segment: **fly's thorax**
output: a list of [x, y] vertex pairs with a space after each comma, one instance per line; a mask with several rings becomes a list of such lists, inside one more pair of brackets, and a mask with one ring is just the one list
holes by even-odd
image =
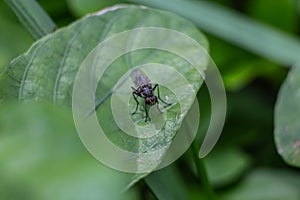
[[144, 85], [143, 89], [143, 93], [146, 95], [144, 96], [151, 97], [153, 96], [153, 92], [152, 85], [151, 84], [146, 84], [148, 85]]
[[141, 86], [136, 89], [136, 91], [140, 94], [141, 94], [142, 97], [151, 97], [155, 94], [153, 92], [152, 85], [150, 84], [145, 84]]

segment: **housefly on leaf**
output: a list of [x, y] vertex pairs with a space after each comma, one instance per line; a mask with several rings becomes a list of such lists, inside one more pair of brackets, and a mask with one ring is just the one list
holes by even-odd
[[[135, 111], [131, 114], [133, 115], [137, 112], [139, 104], [139, 102], [136, 97], [139, 97], [144, 98], [144, 109], [146, 113], [145, 121], [146, 123], [149, 116], [147, 108], [146, 110], [147, 105], [153, 106], [154, 105], [159, 103], [158, 99], [159, 100], [165, 104], [167, 105], [171, 105], [172, 104], [168, 103], [161, 99], [159, 89], [159, 85], [157, 84], [156, 83], [153, 87], [150, 80], [144, 72], [138, 69], [135, 69], [131, 71], [131, 77], [134, 83], [135, 87], [132, 87], [133, 91], [132, 94], [136, 102], [136, 106]], [[157, 89], [158, 96], [155, 95], [154, 92]]]

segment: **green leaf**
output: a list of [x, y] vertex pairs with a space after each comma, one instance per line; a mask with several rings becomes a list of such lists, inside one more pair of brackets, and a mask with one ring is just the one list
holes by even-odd
[[298, 15], [300, 12], [300, 1], [298, 0], [294, 0], [294, 4], [295, 4]]
[[275, 1], [269, 0], [262, 1], [258, 0], [252, 0], [254, 1], [250, 1], [247, 5], [246, 8], [250, 16], [258, 20], [281, 29], [288, 32], [295, 33], [296, 33], [297, 27], [297, 15], [294, 3], [290, 0], [279, 0]]
[[34, 39], [38, 39], [56, 30], [56, 26], [55, 24], [49, 16], [39, 5], [36, 1], [32, 0], [25, 0], [27, 1], [19, 0], [5, 0], [5, 1], [10, 7], [14, 12], [20, 21], [27, 30], [32, 36]]
[[252, 60], [247, 60], [239, 61], [235, 62], [228, 67], [228, 69], [224, 69], [223, 75], [223, 79], [226, 86], [229, 90], [238, 90], [244, 87], [250, 83], [250, 82], [259, 77], [261, 77], [266, 79], [270, 79], [274, 82], [278, 82], [278, 83], [284, 78], [285, 72], [283, 68], [275, 64], [265, 60], [261, 59], [250, 59]]
[[[11, 63], [6, 74], [2, 78], [3, 85], [1, 95], [2, 99], [17, 99], [22, 102], [39, 101], [53, 101], [58, 104], [70, 105], [74, 81], [78, 68], [89, 53], [102, 41], [106, 38], [115, 34], [138, 27], [161, 27], [179, 31], [191, 37], [207, 49], [208, 43], [204, 36], [199, 32], [197, 28], [187, 21], [171, 13], [135, 6], [125, 6], [123, 5], [110, 8], [95, 14], [89, 15], [65, 28], [59, 30], [39, 40], [24, 54], [20, 56]], [[96, 94], [97, 101], [107, 97], [97, 111], [100, 124], [110, 140], [115, 144], [127, 150], [139, 152], [146, 152], [154, 146], [159, 147], [169, 145], [179, 129], [185, 113], [179, 117], [179, 105], [174, 103], [171, 109], [168, 110], [167, 117], [170, 123], [154, 138], [145, 139], [140, 141], [135, 138], [123, 133], [114, 121], [110, 106], [110, 97], [112, 88], [120, 78], [123, 75], [132, 67], [147, 63], [158, 63], [168, 65], [179, 71], [191, 84], [196, 92], [199, 88], [203, 81], [196, 70], [186, 61], [180, 57], [170, 53], [154, 49], [145, 49], [127, 54], [114, 61], [105, 72], [104, 78], [100, 80]], [[142, 115], [134, 115], [133, 120], [137, 123], [142, 120]], [[161, 86], [161, 93], [165, 95], [173, 93]], [[195, 99], [188, 97], [189, 104], [184, 105], [189, 108]], [[130, 110], [136, 104], [132, 98], [130, 104]], [[142, 175], [132, 180], [133, 183], [145, 175]], [[140, 125], [145, 126], [144, 121]]]
[[138, 199], [134, 191], [123, 193], [122, 191], [131, 177], [131, 175], [118, 172], [110, 169], [95, 160], [83, 147], [77, 135], [70, 110], [57, 107], [47, 104], [1, 104], [0, 109], [0, 174], [1, 179], [0, 186], [0, 199], [7, 199], [16, 200], [20, 199], [31, 200], [46, 200], [55, 199], [59, 200], [106, 199]]
[[248, 175], [240, 184], [226, 192], [222, 196], [221, 200], [263, 200], [282, 200], [284, 199], [295, 200], [299, 199], [300, 192], [299, 191], [300, 178], [298, 174], [281, 170], [263, 169], [258, 169]]
[[300, 167], [300, 126], [299, 122], [300, 112], [300, 108], [299, 104], [300, 100], [300, 89], [299, 91], [300, 83], [300, 67], [297, 66], [293, 67], [284, 83], [283, 84], [278, 96], [275, 109], [275, 129], [274, 133], [277, 150], [278, 152], [287, 163], [294, 166]]
[[206, 1], [180, 0], [163, 0], [165, 1], [157, 0], [128, 0], [131, 2], [138, 3], [173, 12], [179, 14], [187, 19], [191, 20], [193, 22], [203, 30], [223, 39], [238, 46], [261, 56], [288, 66], [299, 62], [300, 43], [299, 39], [279, 31], [275, 29], [252, 20], [234, 11]]
[[168, 167], [152, 173], [148, 176], [145, 179], [145, 181], [155, 195], [159, 200], [179, 200], [188, 199], [188, 195], [186, 186], [180, 176], [179, 177], [180, 172], [172, 165]]
[[208, 174], [209, 179], [212, 183], [213, 185], [218, 187], [230, 184], [237, 180], [246, 169], [249, 168], [251, 162], [249, 156], [244, 153], [240, 150], [232, 147], [224, 147], [221, 149], [215, 149], [205, 158], [205, 162]]
[[4, 2], [0, 2], [0, 26], [4, 30], [5, 28], [5, 31], [1, 31], [0, 34], [0, 74], [4, 72], [5, 67], [7, 67], [10, 61], [15, 57], [21, 53], [22, 53], [32, 44], [33, 40], [31, 37], [22, 26], [11, 19], [12, 17], [6, 12], [10, 10], [9, 9], [8, 7]]

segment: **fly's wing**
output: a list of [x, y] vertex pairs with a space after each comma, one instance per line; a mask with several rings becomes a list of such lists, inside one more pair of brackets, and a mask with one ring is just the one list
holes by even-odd
[[139, 69], [133, 69], [130, 74], [131, 78], [134, 83], [136, 88], [141, 87], [139, 86], [145, 85], [151, 83], [150, 80], [144, 72]]

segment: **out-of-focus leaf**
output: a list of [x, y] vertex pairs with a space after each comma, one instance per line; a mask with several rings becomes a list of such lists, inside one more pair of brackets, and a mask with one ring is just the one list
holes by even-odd
[[210, 54], [215, 63], [218, 64], [218, 68], [223, 72], [223, 68], [229, 67], [233, 64], [237, 62], [240, 62], [244, 60], [250, 60], [254, 58], [255, 57], [251, 54], [219, 38], [215, 37], [211, 35], [208, 35], [208, 39], [210, 44]]
[[[263, 138], [265, 139], [272, 133], [273, 129], [272, 125], [273, 119], [272, 110], [273, 112], [273, 106], [270, 104], [269, 95], [264, 89], [260, 89], [249, 87], [238, 92], [228, 95], [228, 109], [229, 111], [227, 116], [228, 126], [225, 127], [223, 131], [224, 132], [223, 139], [219, 142], [224, 142], [228, 145], [233, 145], [240, 144], [248, 147], [254, 145], [256, 148], [257, 144], [260, 148], [266, 148], [264, 143], [261, 144]], [[261, 150], [257, 149], [258, 153]]]
[[94, 12], [96, 11], [115, 4], [125, 2], [122, 0], [108, 0], [110, 1], [104, 0], [68, 0], [67, 2], [68, 6], [74, 15], [78, 17], [82, 16], [88, 13]]
[[71, 14], [68, 7], [67, 2], [68, 1], [62, 1], [56, 0], [52, 1], [46, 0], [39, 0], [38, 2], [52, 18], [55, 22], [57, 26], [57, 27], [61, 27], [66, 26], [73, 22], [74, 21], [74, 17]]
[[259, 77], [263, 78], [268, 79], [276, 83], [277, 82], [279, 83], [285, 75], [284, 70], [275, 64], [262, 59], [254, 59], [250, 60], [245, 60], [238, 62], [233, 63], [230, 67], [229, 65], [228, 68], [224, 69], [223, 76], [223, 80], [227, 89], [232, 90], [236, 90], [240, 89], [244, 87], [248, 84], [254, 79]]
[[22, 105], [18, 104], [1, 104], [0, 110], [0, 199], [4, 199], [17, 200], [21, 199], [36, 200], [46, 200], [55, 199], [59, 200], [106, 199], [137, 199], [135, 193], [131, 192], [121, 193], [125, 186], [131, 175], [127, 174], [123, 174], [110, 169], [98, 162], [85, 150], [76, 133], [73, 122], [71, 112], [68, 110], [44, 104], [28, 104]]
[[[3, 92], [1, 93], [2, 98], [11, 99], [18, 98], [21, 102], [34, 101], [53, 101], [59, 104], [70, 104], [74, 80], [78, 69], [87, 54], [106, 38], [115, 34], [138, 27], [161, 27], [179, 31], [190, 36], [208, 49], [208, 42], [198, 29], [187, 21], [171, 13], [135, 6], [115, 6], [84, 18], [63, 29], [58, 30], [54, 33], [47, 36], [38, 41], [24, 54], [13, 61], [4, 77], [2, 78], [2, 82], [5, 87], [0, 88]], [[202, 83], [202, 79], [197, 72], [188, 62], [173, 54], [153, 49], [147, 49], [142, 51], [123, 56], [118, 59], [105, 71], [104, 78], [99, 82], [99, 86], [96, 95], [97, 99], [101, 99], [109, 93], [119, 79], [132, 67], [147, 63], [156, 63], [165, 64], [179, 70], [184, 77], [189, 80], [194, 89], [198, 90]], [[180, 126], [185, 113], [179, 115], [179, 105], [174, 103], [172, 112], [167, 111], [168, 126], [164, 125], [161, 132], [154, 136], [158, 138], [151, 138], [140, 141], [136, 138], [122, 132], [115, 122], [111, 110], [109, 97], [96, 111], [103, 129], [111, 141], [127, 150], [136, 150], [141, 152], [145, 152], [150, 149], [154, 151], [153, 146], [159, 148], [170, 144]], [[190, 107], [194, 99], [190, 96], [186, 98], [189, 102], [185, 106]], [[141, 116], [135, 115], [133, 120], [137, 121], [140, 120]], [[165, 94], [166, 90], [162, 87], [161, 92]], [[135, 105], [133, 98], [131, 106]]]
[[213, 185], [218, 186], [223, 186], [227, 184], [229, 184], [237, 180], [245, 170], [249, 167], [251, 162], [249, 156], [241, 151], [241, 150], [231, 147], [224, 147], [221, 149], [215, 149], [205, 158], [205, 162], [208, 174], [209, 179], [212, 183]]
[[33, 41], [33, 40], [29, 34], [18, 24], [10, 20], [7, 20], [5, 16], [1, 15], [1, 12], [0, 14], [0, 28], [1, 26], [3, 31], [0, 32], [0, 74], [3, 72], [6, 66], [14, 57], [23, 52], [28, 48]]
[[281, 29], [285, 31], [294, 33], [297, 29], [297, 15], [295, 7], [292, 1], [290, 0], [275, 0], [277, 1], [269, 0], [263, 0], [265, 1], [257, 0], [253, 0], [248, 3], [246, 8], [250, 16], [258, 20], [263, 22]]
[[[64, 13], [66, 13], [68, 7], [67, 6], [67, 2], [65, 1], [60, 1], [56, 0], [54, 1], [42, 0], [38, 0], [39, 4], [45, 9], [48, 14], [54, 18], [57, 18], [57, 16], [62, 15]], [[60, 18], [59, 20], [64, 20]]]
[[244, 16], [233, 11], [206, 1], [180, 0], [163, 0], [165, 1], [157, 0], [128, 0], [131, 2], [143, 4], [174, 12], [192, 21], [202, 29], [214, 35], [266, 58], [267, 58], [285, 65], [289, 66], [296, 63], [300, 60], [299, 54], [300, 50], [300, 41], [299, 39], [270, 27], [254, 21]]
[[11, 60], [15, 57], [22, 53], [32, 44], [33, 40], [32, 38], [26, 30], [19, 24], [17, 19], [12, 11], [10, 10], [8, 5], [3, 2], [5, 1], [0, 1], [0, 26], [2, 31], [0, 31], [0, 76], [8, 65]]
[[188, 199], [188, 193], [185, 185], [183, 181], [180, 177], [179, 175], [180, 173], [175, 167], [171, 165], [166, 168], [154, 172], [145, 178], [145, 181], [155, 195], [159, 200], [179, 200]]
[[278, 153], [279, 153], [288, 164], [295, 166], [300, 167], [300, 125], [299, 121], [300, 117], [300, 103], [300, 66], [295, 66], [289, 73], [288, 77], [283, 84], [278, 96], [275, 109], [275, 128], [274, 135]]
[[294, 173], [281, 170], [259, 169], [249, 174], [241, 183], [224, 194], [220, 199], [225, 200], [282, 200], [286, 199], [291, 200], [298, 200], [300, 195], [299, 187], [300, 183], [300, 179], [299, 174]]
[[295, 2], [294, 1], [298, 14], [300, 14], [300, 0], [294, 0]]
[[24, 1], [20, 0], [5, 0], [5, 1], [10, 7], [14, 12], [20, 21], [27, 30], [31, 34], [34, 39], [38, 39], [52, 32], [56, 29], [56, 25], [55, 24], [49, 16], [41, 7], [36, 1], [32, 0], [28, 0]]

